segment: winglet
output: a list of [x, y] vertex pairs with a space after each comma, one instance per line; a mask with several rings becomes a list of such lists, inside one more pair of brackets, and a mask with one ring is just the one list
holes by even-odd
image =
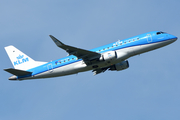
[[50, 35], [49, 35], [54, 42], [58, 47], [60, 47], [64, 45], [66, 44], [64, 44], [56, 38], [54, 36]]

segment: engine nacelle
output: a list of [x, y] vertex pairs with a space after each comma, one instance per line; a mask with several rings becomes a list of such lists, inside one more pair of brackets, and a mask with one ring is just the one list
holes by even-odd
[[102, 53], [102, 55], [100, 59], [100, 61], [111, 61], [116, 59], [117, 57], [116, 52], [114, 51], [107, 51], [109, 52]]
[[123, 70], [129, 68], [129, 65], [128, 60], [124, 60], [126, 61], [123, 61], [112, 66], [111, 66], [109, 70], [114, 71], [116, 70], [117, 71]]

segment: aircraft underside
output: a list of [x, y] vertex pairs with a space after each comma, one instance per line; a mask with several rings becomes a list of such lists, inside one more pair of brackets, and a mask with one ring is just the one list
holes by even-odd
[[[110, 61], [102, 61], [95, 63], [94, 63], [90, 65], [86, 65], [83, 61], [83, 60], [77, 62], [64, 66], [54, 69], [29, 77], [20, 79], [20, 80], [29, 79], [46, 78], [53, 77], [64, 76], [74, 74], [78, 74], [79, 72], [83, 72], [91, 70], [93, 70], [93, 72], [97, 70], [100, 70], [100, 74], [102, 72], [104, 72], [113, 65], [121, 62], [129, 58], [130, 57], [144, 53], [167, 45], [171, 43], [172, 42], [171, 40], [167, 40], [162, 42], [154, 43], [143, 45], [135, 46], [122, 49], [116, 50], [116, 53], [121, 55], [123, 56], [119, 56], [119, 59], [114, 59]], [[123, 53], [127, 53], [126, 54], [121, 54]]]

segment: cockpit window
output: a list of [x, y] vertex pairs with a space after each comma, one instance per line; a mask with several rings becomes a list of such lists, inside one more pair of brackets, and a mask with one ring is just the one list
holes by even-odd
[[167, 34], [165, 32], [161, 32], [161, 34]]
[[160, 32], [162, 31], [156, 33], [157, 35], [162, 34], [167, 34], [164, 32]]
[[158, 35], [162, 33], [160, 32], [155, 33]]

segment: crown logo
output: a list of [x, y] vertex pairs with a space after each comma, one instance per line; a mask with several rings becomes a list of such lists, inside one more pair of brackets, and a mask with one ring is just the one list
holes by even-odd
[[25, 56], [23, 55], [19, 55], [19, 56], [15, 58], [20, 59], [21, 59]]

